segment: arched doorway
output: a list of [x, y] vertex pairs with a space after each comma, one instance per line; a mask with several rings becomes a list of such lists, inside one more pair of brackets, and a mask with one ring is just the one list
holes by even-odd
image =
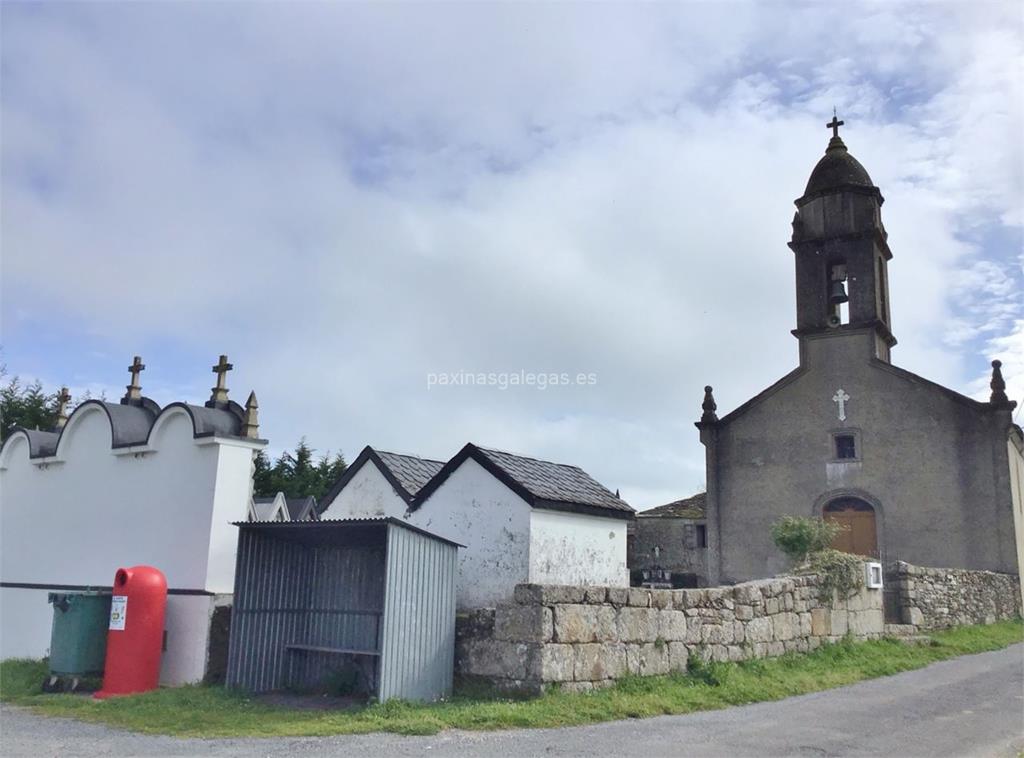
[[823, 517], [827, 520], [833, 521], [846, 527], [835, 539], [832, 545], [834, 549], [853, 554], [878, 558], [877, 532], [875, 512], [872, 506], [861, 500], [854, 498], [841, 498], [828, 503], [823, 510]]

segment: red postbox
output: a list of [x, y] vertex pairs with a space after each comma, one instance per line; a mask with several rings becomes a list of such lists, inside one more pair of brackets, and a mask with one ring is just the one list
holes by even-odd
[[162, 649], [167, 590], [166, 578], [160, 570], [146, 565], [118, 569], [115, 575], [107, 640], [107, 649], [102, 689], [94, 695], [101, 698], [148, 691], [157, 688], [158, 684]]

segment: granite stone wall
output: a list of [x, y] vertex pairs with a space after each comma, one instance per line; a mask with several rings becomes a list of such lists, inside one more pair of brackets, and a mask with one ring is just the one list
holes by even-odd
[[685, 669], [690, 655], [721, 661], [783, 655], [787, 651], [805, 652], [848, 635], [860, 640], [878, 638], [884, 631], [882, 590], [862, 589], [848, 597], [831, 596], [824, 600], [817, 576], [793, 576], [757, 581], [726, 587], [678, 590], [532, 585], [518, 585], [512, 604], [472, 612], [459, 621], [457, 636], [456, 669], [461, 678], [482, 680], [503, 689], [537, 693], [557, 682], [564, 690], [583, 691], [607, 685], [626, 674], [657, 675]]
[[968, 624], [990, 624], [1000, 620], [1016, 618], [1022, 615], [1022, 603], [1019, 579], [1016, 575], [972, 570], [923, 568], [898, 561], [894, 574], [902, 621], [924, 631]]

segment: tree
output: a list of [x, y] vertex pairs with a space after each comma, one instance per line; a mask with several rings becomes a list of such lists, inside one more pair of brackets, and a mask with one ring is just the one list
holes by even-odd
[[254, 492], [257, 497], [270, 497], [282, 491], [286, 497], [315, 497], [321, 499], [347, 467], [343, 455], [339, 453], [332, 456], [329, 452], [314, 460], [315, 451], [302, 437], [293, 452], [285, 451], [272, 463], [269, 456], [263, 451], [258, 452], [255, 459]]
[[774, 522], [771, 528], [771, 534], [776, 546], [797, 564], [805, 563], [809, 556], [828, 549], [837, 535], [844, 530], [843, 526], [821, 518], [785, 516]]
[[26, 385], [21, 384], [19, 377], [15, 376], [7, 380], [6, 366], [0, 365], [0, 440], [5, 439], [16, 428], [51, 430], [54, 426], [57, 418], [57, 393], [45, 393], [42, 384], [38, 380]]

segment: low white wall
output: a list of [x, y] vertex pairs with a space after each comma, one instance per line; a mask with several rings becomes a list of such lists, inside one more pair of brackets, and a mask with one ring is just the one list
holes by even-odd
[[[167, 650], [162, 653], [160, 683], [166, 685], [177, 685], [201, 682], [206, 670], [210, 623], [214, 605], [214, 596], [169, 595], [167, 605], [165, 623], [167, 634]], [[0, 659], [17, 658], [39, 659], [49, 655], [54, 607], [47, 601], [50, 590], [2, 587], [0, 591], [0, 615], [4, 620], [0, 643]]]
[[405, 501], [396, 492], [372, 460], [366, 462], [347, 483], [331, 504], [321, 515], [321, 519], [335, 519], [375, 517], [403, 517], [407, 508]]
[[534, 509], [530, 515], [529, 583], [537, 584], [574, 585], [590, 585], [624, 587], [629, 585], [626, 550], [627, 522], [623, 520], [549, 510]]
[[468, 459], [430, 495], [421, 507], [407, 516], [408, 523], [467, 546], [459, 551], [459, 566], [457, 604], [460, 609], [492, 607], [511, 598], [516, 585], [526, 581], [529, 574], [530, 524], [530, 506], [472, 459]]

